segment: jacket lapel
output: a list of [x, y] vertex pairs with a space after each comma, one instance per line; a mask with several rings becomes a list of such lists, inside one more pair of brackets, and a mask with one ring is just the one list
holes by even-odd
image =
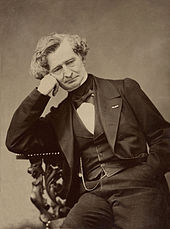
[[[68, 98], [66, 98], [66, 99], [60, 106], [57, 111], [57, 121], [55, 116], [54, 121], [54, 123], [53, 123], [56, 129], [57, 139], [60, 147], [65, 156], [70, 167], [71, 169], [73, 166], [73, 161], [74, 143], [74, 139], [72, 121], [72, 106], [70, 102], [69, 103]], [[57, 122], [57, 126], [56, 124]]]
[[96, 89], [97, 87], [96, 94], [96, 101], [98, 109], [101, 122], [107, 138], [108, 142], [114, 152], [114, 149], [116, 138], [118, 128], [119, 124], [120, 114], [122, 106], [122, 98], [121, 98], [119, 93], [115, 86], [108, 81], [110, 80], [106, 80], [95, 77]]

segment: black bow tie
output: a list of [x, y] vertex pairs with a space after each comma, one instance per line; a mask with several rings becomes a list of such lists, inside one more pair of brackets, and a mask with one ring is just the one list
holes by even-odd
[[93, 76], [89, 74], [87, 80], [78, 88], [73, 91], [69, 92], [69, 96], [70, 100], [74, 105], [76, 109], [84, 102], [93, 102], [91, 98], [91, 100], [89, 99], [93, 96], [92, 95], [94, 96], [94, 91], [92, 90], [93, 88]]
[[72, 97], [73, 104], [74, 104], [76, 109], [84, 102], [91, 102], [90, 99], [90, 97], [94, 97], [94, 91], [90, 89], [89, 88], [88, 92], [80, 97], [75, 97], [77, 96]]

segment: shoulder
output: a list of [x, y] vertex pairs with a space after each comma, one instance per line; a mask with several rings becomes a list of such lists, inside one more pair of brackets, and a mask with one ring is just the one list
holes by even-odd
[[114, 79], [104, 78], [95, 77], [97, 81], [100, 81], [100, 83], [107, 84], [105, 83], [112, 85], [112, 86], [117, 88], [117, 90], [121, 92], [122, 91], [124, 91], [134, 89], [140, 88], [140, 84], [139, 86], [138, 82], [131, 78], [118, 79]]
[[139, 87], [139, 86], [138, 82], [131, 78], [123, 78], [125, 79], [117, 80], [109, 80], [111, 83], [117, 87], [125, 89], [137, 87]]

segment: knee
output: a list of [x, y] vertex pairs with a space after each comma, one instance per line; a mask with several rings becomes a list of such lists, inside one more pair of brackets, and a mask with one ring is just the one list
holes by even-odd
[[85, 229], [98, 228], [96, 229], [109, 228], [107, 229], [112, 228], [113, 223], [113, 219], [112, 210], [108, 202], [102, 198], [95, 195], [93, 194], [87, 193], [82, 195], [79, 200], [70, 211], [63, 223], [62, 227], [60, 228], [73, 228], [77, 229], [78, 228]]

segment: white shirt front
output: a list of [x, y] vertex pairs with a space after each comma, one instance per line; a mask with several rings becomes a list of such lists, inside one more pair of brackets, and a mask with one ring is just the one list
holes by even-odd
[[94, 105], [90, 103], [85, 102], [81, 104], [77, 110], [77, 112], [80, 118], [84, 124], [87, 129], [93, 134], [94, 134], [95, 120], [95, 112]]

